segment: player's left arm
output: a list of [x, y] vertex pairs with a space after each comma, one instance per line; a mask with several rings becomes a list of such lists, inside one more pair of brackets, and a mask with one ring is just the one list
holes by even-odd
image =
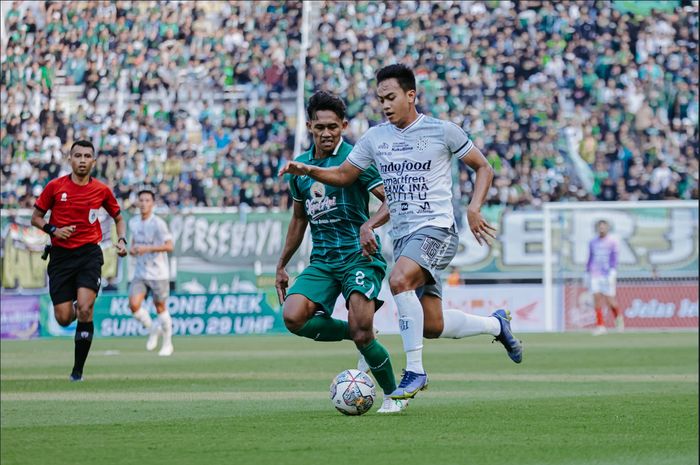
[[362, 248], [362, 254], [367, 257], [371, 256], [377, 252], [379, 248], [374, 231], [377, 228], [387, 223], [390, 218], [388, 205], [385, 194], [383, 185], [380, 185], [371, 190], [373, 195], [382, 202], [380, 208], [360, 227], [360, 241]]
[[102, 205], [108, 213], [114, 219], [118, 239], [115, 245], [117, 252], [120, 257], [123, 257], [127, 255], [126, 242], [126, 223], [122, 216], [120, 207], [112, 191], [105, 187], [104, 188], [104, 197]]
[[169, 253], [174, 250], [174, 245], [172, 240], [166, 240], [165, 242], [159, 245], [143, 246], [140, 247], [141, 252], [144, 253], [167, 252]]
[[495, 240], [495, 233], [496, 229], [485, 220], [481, 214], [480, 210], [485, 201], [494, 176], [494, 171], [483, 154], [476, 146], [472, 145], [471, 149], [461, 158], [467, 165], [475, 171], [476, 175], [472, 197], [467, 209], [467, 216], [469, 225], [472, 232], [478, 243], [481, 245], [488, 242], [487, 236]]
[[118, 238], [119, 238], [115, 246], [117, 250], [117, 254], [121, 257], [127, 256], [126, 241], [126, 224], [120, 212], [115, 217], [113, 217], [115, 224]]

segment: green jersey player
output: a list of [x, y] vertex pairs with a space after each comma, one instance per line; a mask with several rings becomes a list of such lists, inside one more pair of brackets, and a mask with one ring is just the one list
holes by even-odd
[[[370, 219], [368, 211], [369, 191], [381, 201], [385, 201], [381, 177], [376, 169], [364, 170], [354, 183], [343, 187], [333, 187], [318, 182], [307, 176], [292, 176], [288, 179], [293, 200], [293, 214], [282, 253], [277, 266], [276, 287], [283, 310], [285, 325], [292, 333], [318, 341], [353, 340], [369, 368], [386, 395], [380, 413], [400, 412], [406, 405], [406, 400], [393, 400], [388, 396], [397, 388], [389, 353], [375, 337], [373, 329], [374, 312], [383, 304], [378, 298], [387, 265], [378, 248], [373, 254], [363, 253], [360, 236], [374, 236], [372, 229], [388, 221], [388, 214], [384, 211]], [[314, 94], [309, 101], [307, 127], [313, 137], [313, 146], [306, 152], [297, 157], [297, 161], [322, 167], [339, 166], [354, 147], [343, 140], [342, 134], [347, 125], [345, 105], [341, 99], [329, 93], [321, 91]], [[302, 242], [306, 228], [310, 224], [313, 247], [309, 266], [301, 273], [288, 291], [289, 279], [285, 267]], [[348, 322], [331, 318], [337, 297], [342, 293], [348, 308]]]

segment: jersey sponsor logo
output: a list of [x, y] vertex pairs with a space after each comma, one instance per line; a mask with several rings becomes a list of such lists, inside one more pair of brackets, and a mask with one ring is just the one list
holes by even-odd
[[377, 146], [377, 149], [380, 150], [388, 150], [390, 146], [389, 145], [389, 144], [385, 142]]
[[319, 182], [314, 182], [310, 188], [310, 192], [312, 197], [311, 199], [307, 199], [305, 204], [308, 216], [309, 215], [313, 221], [328, 213], [337, 209], [337, 202], [336, 197], [326, 197], [325, 185]]
[[423, 201], [427, 200], [427, 196], [429, 189], [426, 178], [426, 176], [411, 174], [404, 174], [391, 177], [384, 179], [384, 186], [386, 195], [389, 202], [400, 201]]
[[314, 199], [319, 199], [325, 196], [325, 185], [319, 182], [316, 182], [311, 185], [310, 189], [311, 195], [312, 195]]
[[66, 202], [67, 200], [67, 194], [68, 193], [64, 192], [61, 194], [60, 201], [62, 202]]
[[400, 162], [379, 163], [380, 174], [392, 174], [402, 176], [406, 172], [425, 172], [430, 171], [432, 160], [429, 160], [424, 162], [408, 160], [404, 160]]
[[391, 148], [392, 152], [404, 152], [411, 151], [415, 148], [413, 146], [405, 142], [401, 141], [402, 142], [395, 142], [393, 143]]

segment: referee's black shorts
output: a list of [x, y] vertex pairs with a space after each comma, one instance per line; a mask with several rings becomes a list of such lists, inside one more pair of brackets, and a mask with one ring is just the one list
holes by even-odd
[[77, 289], [82, 287], [91, 289], [98, 293], [101, 282], [101, 270], [104, 260], [101, 247], [96, 244], [88, 244], [72, 249], [53, 246], [50, 253], [50, 259], [47, 270], [48, 271], [50, 296], [54, 305], [70, 301], [71, 302], [77, 299]]

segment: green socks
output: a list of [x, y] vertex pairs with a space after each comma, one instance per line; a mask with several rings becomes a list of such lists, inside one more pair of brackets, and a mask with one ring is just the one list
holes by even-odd
[[[372, 373], [385, 394], [393, 392], [396, 388], [396, 382], [389, 354], [385, 347], [378, 340], [374, 339], [366, 346], [358, 350], [361, 352], [370, 368]], [[346, 340], [350, 340], [349, 327], [347, 322], [331, 318], [326, 316], [316, 315], [307, 322], [296, 334], [316, 341], [328, 342]]]
[[339, 320], [324, 316], [316, 315], [307, 322], [296, 334], [313, 340], [326, 342], [335, 341], [347, 340], [351, 339], [349, 332], [349, 327], [346, 321]]
[[396, 382], [389, 353], [383, 345], [378, 340], [374, 339], [366, 346], [358, 350], [364, 357], [367, 363], [370, 367], [372, 373], [385, 394], [389, 394], [396, 389]]

